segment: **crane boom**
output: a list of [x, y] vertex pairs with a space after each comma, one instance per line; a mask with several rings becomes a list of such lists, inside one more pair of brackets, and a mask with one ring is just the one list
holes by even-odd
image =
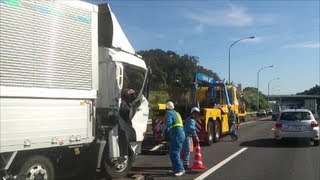
[[224, 92], [224, 93], [226, 100], [227, 104], [230, 105], [229, 97], [226, 84], [221, 81], [214, 81], [214, 78], [209, 76], [198, 72], [194, 74], [194, 82], [193, 82], [195, 89], [197, 89], [201, 87], [206, 87], [210, 88], [208, 90], [210, 93], [210, 98], [214, 98], [215, 96], [215, 87], [221, 87]]

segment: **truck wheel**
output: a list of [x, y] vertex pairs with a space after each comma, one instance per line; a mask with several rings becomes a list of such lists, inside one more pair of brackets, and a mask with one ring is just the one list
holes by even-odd
[[214, 136], [213, 137], [212, 142], [214, 142], [214, 143], [219, 141], [221, 133], [221, 129], [220, 124], [218, 121], [214, 121], [213, 123], [214, 129], [213, 127], [213, 132]]
[[105, 175], [106, 179], [116, 179], [124, 177], [128, 174], [131, 168], [133, 161], [132, 157], [130, 156], [128, 156], [120, 157], [111, 161], [108, 157], [108, 155], [106, 155], [106, 157], [103, 163], [104, 163], [104, 165]]
[[314, 140], [314, 146], [319, 146], [320, 140]]
[[19, 177], [21, 176], [26, 180], [55, 180], [54, 167], [51, 161], [47, 158], [43, 156], [39, 155], [35, 155], [28, 158], [24, 161], [19, 162], [22, 164], [18, 171], [18, 175]]
[[209, 120], [208, 125], [207, 136], [206, 145], [210, 146], [212, 144], [214, 137], [214, 127], [212, 122], [210, 121]]

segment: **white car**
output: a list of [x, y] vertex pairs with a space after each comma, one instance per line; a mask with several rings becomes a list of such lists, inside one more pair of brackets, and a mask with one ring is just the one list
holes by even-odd
[[290, 138], [308, 138], [312, 141], [313, 141], [315, 146], [319, 146], [319, 125], [317, 121], [315, 119], [311, 111], [304, 109], [289, 109], [281, 112], [276, 124], [275, 123], [275, 128], [274, 135], [275, 139]]

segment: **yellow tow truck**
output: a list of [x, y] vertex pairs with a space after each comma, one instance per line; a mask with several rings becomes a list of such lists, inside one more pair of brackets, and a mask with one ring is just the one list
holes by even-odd
[[237, 88], [231, 85], [227, 85], [221, 81], [214, 81], [213, 78], [201, 73], [195, 73], [194, 78], [194, 85], [195, 95], [193, 100], [193, 104], [201, 109], [201, 114], [200, 118], [196, 120], [196, 128], [198, 136], [201, 142], [210, 145], [214, 142], [218, 141], [222, 134], [230, 134], [233, 139], [237, 139], [238, 123], [245, 118], [246, 114], [244, 104], [240, 104], [237, 95]]

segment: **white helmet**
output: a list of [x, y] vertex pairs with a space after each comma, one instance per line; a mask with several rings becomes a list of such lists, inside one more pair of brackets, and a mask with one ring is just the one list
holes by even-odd
[[192, 114], [194, 112], [200, 113], [200, 112], [199, 108], [195, 107], [193, 107], [190, 112]]
[[174, 109], [174, 105], [173, 102], [170, 101], [166, 103], [166, 108], [170, 110]]

